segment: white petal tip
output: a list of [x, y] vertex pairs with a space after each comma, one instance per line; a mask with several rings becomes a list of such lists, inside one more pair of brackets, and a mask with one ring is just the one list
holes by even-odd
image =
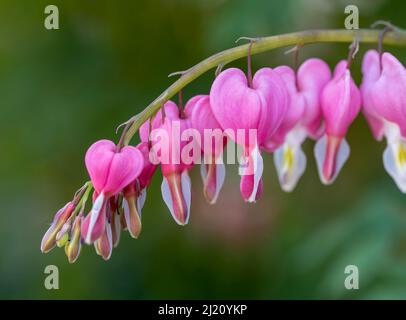
[[296, 186], [299, 180], [303, 174], [305, 170], [307, 161], [304, 153], [302, 150], [300, 144], [294, 147], [290, 145], [286, 143], [276, 150], [274, 154], [274, 162], [277, 172], [279, 181], [281, 188], [284, 192], [292, 192]]
[[406, 193], [406, 160], [403, 155], [404, 151], [406, 154], [406, 149], [402, 142], [392, 143], [387, 146], [383, 154], [383, 161], [384, 167], [387, 172], [392, 178], [395, 182], [397, 186], [402, 193]]
[[321, 182], [325, 185], [331, 185], [336, 179], [341, 170], [348, 159], [350, 154], [350, 148], [346, 140], [343, 138], [327, 137], [325, 134], [322, 138], [317, 141], [315, 146], [314, 153], [316, 159], [318, 170], [319, 175]]

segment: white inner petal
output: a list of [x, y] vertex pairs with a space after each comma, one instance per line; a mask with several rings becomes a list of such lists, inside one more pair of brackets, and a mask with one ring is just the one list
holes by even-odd
[[167, 182], [167, 178], [163, 177], [163, 180], [161, 186], [161, 191], [163, 199], [165, 203], [169, 209], [171, 214], [175, 220], [177, 222], [178, 222], [177, 218], [174, 212], [173, 203], [171, 193], [169, 186], [169, 183]]
[[186, 202], [187, 210], [186, 219], [185, 224], [187, 224], [189, 220], [190, 215], [191, 201], [191, 181], [188, 173], [186, 169], [185, 171], [183, 171], [181, 176], [182, 190], [183, 196]]
[[323, 167], [325, 159], [327, 147], [327, 136], [323, 134], [323, 137], [318, 140], [315, 145], [314, 154], [316, 159], [319, 176], [323, 184], [328, 185], [332, 184], [334, 182], [345, 163], [348, 159], [350, 154], [350, 148], [345, 138], [341, 140], [335, 163], [336, 165], [334, 172], [334, 175], [330, 181], [325, 178], [323, 174]]
[[393, 179], [397, 185], [401, 192], [406, 193], [406, 165], [399, 163], [398, 155], [400, 147], [404, 148], [404, 146], [401, 146], [402, 142], [397, 143], [392, 143], [387, 146], [383, 154], [383, 160], [384, 168]]
[[141, 190], [139, 196], [137, 198], [137, 211], [141, 219], [142, 212], [142, 209], [145, 203], [146, 199], [146, 188], [145, 188]]
[[286, 143], [276, 150], [274, 154], [274, 162], [277, 172], [279, 181], [282, 189], [286, 192], [290, 192], [294, 189], [305, 170], [307, 161], [304, 153], [300, 145], [292, 146]]
[[225, 177], [226, 171], [224, 163], [218, 163], [215, 165], [216, 171], [216, 193], [212, 201], [212, 203], [215, 203], [216, 202], [220, 192], [225, 180]]
[[103, 192], [98, 195], [92, 207], [90, 214], [91, 215], [88, 230], [86, 237], [85, 242], [89, 244], [91, 243], [91, 236], [96, 222], [102, 210], [105, 197]]

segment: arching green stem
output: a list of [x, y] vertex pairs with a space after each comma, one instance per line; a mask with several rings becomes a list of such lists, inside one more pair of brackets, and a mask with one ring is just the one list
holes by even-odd
[[[220, 65], [224, 65], [233, 61], [247, 56], [250, 42], [218, 53], [200, 62], [183, 73], [181, 77], [168, 88], [157, 98], [152, 102], [140, 113], [128, 120], [126, 124], [130, 124], [124, 135], [123, 140], [124, 145], [128, 144], [141, 125], [161, 108], [163, 104], [171, 98], [187, 85], [207, 71]], [[300, 45], [312, 43], [341, 42], [352, 42], [356, 36], [360, 43], [378, 43], [381, 31], [368, 29], [350, 30], [338, 29], [340, 30], [311, 30], [259, 38], [254, 41], [250, 50], [252, 55], [272, 50], [278, 48], [294, 45]], [[400, 46], [406, 46], [406, 31], [396, 29], [396, 30], [386, 33], [383, 42], [384, 44]]]

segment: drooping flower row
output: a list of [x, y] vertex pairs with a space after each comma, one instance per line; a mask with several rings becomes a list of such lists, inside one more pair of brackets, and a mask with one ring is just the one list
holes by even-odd
[[[362, 66], [363, 79], [360, 90], [352, 78], [348, 63], [345, 59], [338, 63], [332, 73], [324, 60], [314, 58], [306, 61], [295, 71], [287, 66], [259, 69], [251, 80], [240, 69], [230, 68], [220, 73], [213, 82], [209, 95], [198, 95], [189, 100], [184, 108], [169, 100], [156, 115], [140, 127], [140, 143], [136, 146], [118, 146], [109, 140], [101, 140], [93, 144], [86, 153], [85, 162], [91, 181], [82, 188], [68, 204], [57, 213], [41, 244], [41, 250], [46, 253], [56, 245], [64, 247], [70, 263], [78, 258], [82, 242], [94, 245], [97, 253], [105, 259], [109, 259], [113, 248], [118, 245], [121, 230], [128, 230], [132, 237], [137, 238], [141, 230], [141, 213], [146, 197], [146, 191], [157, 168], [161, 168], [163, 179], [161, 187], [162, 197], [174, 219], [180, 225], [187, 224], [190, 216], [191, 200], [191, 183], [189, 172], [197, 161], [183, 161], [180, 154], [193, 152], [192, 159], [202, 159], [200, 169], [204, 187], [204, 194], [209, 203], [215, 203], [225, 178], [225, 166], [221, 160], [224, 147], [229, 139], [242, 148], [240, 172], [241, 178], [240, 189], [243, 199], [248, 202], [255, 202], [263, 192], [262, 174], [265, 167], [261, 152], [274, 152], [274, 162], [282, 189], [289, 192], [293, 190], [306, 168], [306, 157], [301, 147], [306, 138], [316, 140], [314, 152], [321, 181], [325, 184], [332, 184], [350, 155], [350, 147], [345, 138], [347, 131], [363, 106], [363, 112], [376, 139], [387, 138], [387, 147], [383, 156], [384, 167], [394, 180], [402, 192], [406, 192], [406, 69], [393, 55], [370, 50], [365, 55]], [[207, 129], [220, 131], [209, 143], [200, 141], [197, 146], [191, 135], [189, 140], [179, 140], [173, 133], [175, 125], [180, 134], [192, 128], [203, 138]], [[158, 148], [164, 141], [153, 138], [156, 130], [166, 131], [166, 148]], [[85, 216], [87, 198], [93, 187], [93, 202], [90, 212]], [[247, 136], [252, 129], [256, 133], [254, 139]], [[244, 135], [228, 134], [243, 129]]]

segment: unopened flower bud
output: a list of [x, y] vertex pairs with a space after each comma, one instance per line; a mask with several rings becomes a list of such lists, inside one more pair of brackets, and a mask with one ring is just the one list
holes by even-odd
[[61, 229], [56, 235], [56, 243], [59, 248], [63, 247], [69, 239], [69, 235], [71, 227], [70, 223], [68, 222], [64, 224]]
[[68, 258], [69, 263], [74, 263], [77, 259], [80, 253], [81, 247], [81, 224], [83, 217], [81, 216], [77, 216], [74, 221], [72, 227], [70, 240], [66, 242], [65, 248], [65, 252]]
[[56, 244], [56, 237], [59, 232], [70, 217], [75, 208], [75, 206], [72, 202], [68, 202], [66, 205], [57, 212], [51, 225], [45, 234], [42, 240], [41, 245], [41, 251], [44, 253], [49, 252]]

